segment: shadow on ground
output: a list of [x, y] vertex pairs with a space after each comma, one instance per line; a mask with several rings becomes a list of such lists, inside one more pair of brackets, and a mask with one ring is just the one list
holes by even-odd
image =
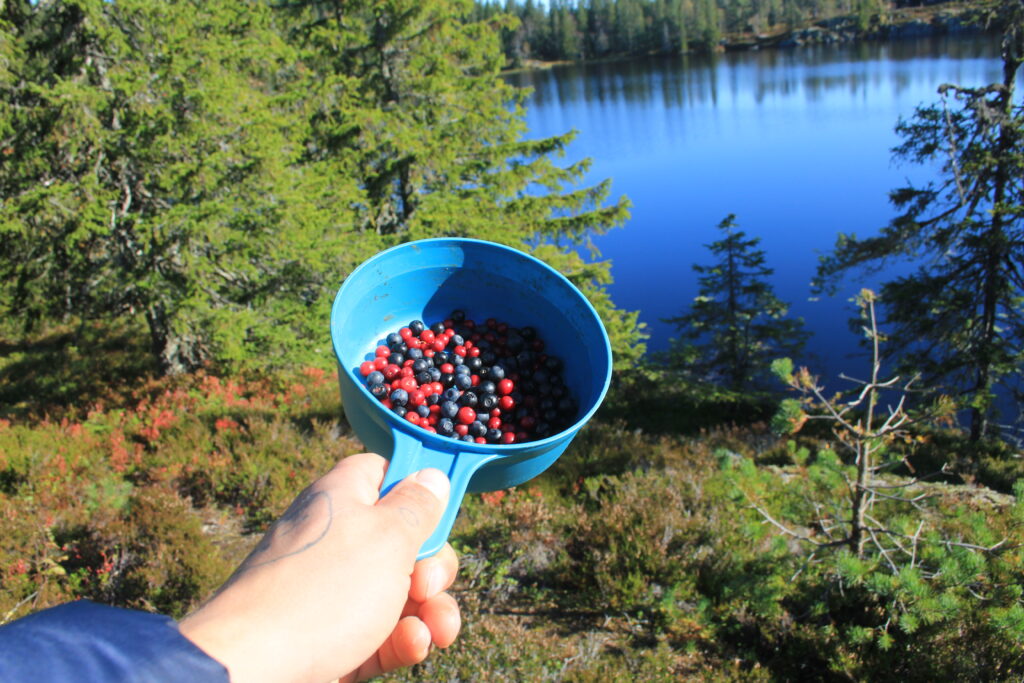
[[0, 336], [0, 418], [17, 420], [85, 413], [98, 401], [107, 405], [123, 400], [134, 389], [157, 376], [157, 367], [147, 347], [148, 336], [143, 331], [133, 326], [101, 327], [86, 324], [52, 329], [38, 336], [16, 340]]

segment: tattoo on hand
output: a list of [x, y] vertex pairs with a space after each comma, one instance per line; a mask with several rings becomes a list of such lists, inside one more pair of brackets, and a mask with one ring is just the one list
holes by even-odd
[[[320, 542], [327, 535], [333, 520], [333, 506], [329, 492], [306, 489], [270, 529], [254, 550], [242, 568], [243, 572], [303, 553]], [[272, 554], [268, 557], [260, 557], [271, 552], [272, 548], [280, 542], [287, 542], [292, 534], [300, 534], [313, 537], [297, 548], [277, 554]], [[326, 507], [325, 514], [318, 511], [314, 507]], [[315, 512], [317, 517], [323, 517], [318, 521], [313, 521]], [[315, 525], [309, 529], [309, 524]]]

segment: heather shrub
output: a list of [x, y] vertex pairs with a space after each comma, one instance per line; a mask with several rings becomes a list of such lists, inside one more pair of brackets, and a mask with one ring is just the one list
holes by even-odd
[[60, 528], [55, 534], [68, 555], [62, 565], [69, 578], [74, 595], [107, 603], [156, 610], [176, 617], [183, 615], [196, 600], [207, 595], [228, 576], [236, 559], [216, 546], [211, 535], [204, 532], [204, 518], [176, 493], [164, 487], [153, 485], [138, 488], [128, 503], [125, 515], [101, 525], [92, 520], [87, 525]]
[[334, 374], [310, 367], [296, 375], [251, 379], [224, 379], [206, 373], [170, 380], [142, 381], [108, 408], [100, 400], [85, 408], [69, 406], [61, 419], [0, 419], [0, 514], [7, 520], [0, 544], [0, 567], [5, 573], [0, 595], [0, 615], [6, 620], [67, 599], [86, 598], [180, 615], [222, 581], [257, 539], [254, 533], [263, 530], [305, 486], [346, 455], [362, 449], [359, 443], [343, 433]]

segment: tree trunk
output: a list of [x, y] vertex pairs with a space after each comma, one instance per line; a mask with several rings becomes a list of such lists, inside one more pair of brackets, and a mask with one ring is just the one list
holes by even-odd
[[[731, 388], [738, 391], [742, 388], [742, 370], [740, 366], [740, 348], [738, 310], [738, 289], [736, 260], [738, 247], [735, 242], [731, 242], [727, 254], [727, 267], [726, 276], [728, 285], [727, 296], [728, 323], [730, 331], [729, 342], [729, 353], [731, 381]], [[734, 237], [730, 234], [729, 239]]]
[[857, 481], [852, 496], [852, 507], [850, 541], [850, 549], [859, 558], [863, 557], [867, 537], [865, 533], [866, 526], [865, 519], [866, 512], [869, 501], [868, 494], [869, 450], [866, 446], [859, 455], [857, 466]]
[[[1017, 71], [1021, 63], [1020, 54], [1009, 54], [1018, 48], [1009, 37], [1004, 44], [1004, 78], [1002, 91], [997, 99], [997, 109], [999, 132], [993, 177], [992, 217], [988, 233], [982, 312], [981, 362], [977, 368], [974, 392], [976, 396], [989, 394], [992, 387], [991, 369], [995, 361], [994, 354], [997, 335], [999, 295], [997, 291], [998, 285], [1004, 278], [1001, 271], [1009, 249], [1003, 205], [1007, 198], [1007, 188], [1012, 180], [1010, 165], [1016, 137], [1013, 130], [1013, 98]], [[989, 423], [987, 400], [971, 410], [970, 441], [977, 442], [986, 436]]]
[[873, 468], [871, 460], [874, 448], [869, 436], [873, 429], [873, 419], [878, 397], [879, 375], [881, 367], [881, 356], [878, 330], [873, 297], [866, 300], [870, 325], [872, 346], [872, 368], [870, 384], [868, 390], [868, 404], [862, 424], [863, 433], [857, 449], [857, 480], [852, 497], [852, 506], [850, 544], [859, 559], [863, 557], [867, 537], [865, 533], [866, 527], [866, 512], [871, 503], [870, 480]]
[[173, 328], [162, 304], [153, 304], [146, 308], [146, 318], [151, 338], [151, 350], [157, 360], [161, 373], [165, 375], [179, 375], [194, 371], [202, 367], [207, 359], [207, 350], [198, 337], [191, 335], [176, 333]]

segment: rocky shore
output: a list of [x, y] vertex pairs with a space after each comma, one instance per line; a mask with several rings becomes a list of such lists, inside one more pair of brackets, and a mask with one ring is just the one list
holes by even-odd
[[837, 17], [817, 22], [809, 26], [778, 33], [728, 37], [723, 41], [722, 49], [728, 51], [830, 44], [868, 40], [894, 40], [935, 36], [958, 35], [984, 32], [984, 28], [973, 21], [967, 12], [962, 9], [947, 8], [938, 11], [916, 10], [898, 11], [887, 17], [875, 18], [867, 28], [862, 28], [854, 16]]

